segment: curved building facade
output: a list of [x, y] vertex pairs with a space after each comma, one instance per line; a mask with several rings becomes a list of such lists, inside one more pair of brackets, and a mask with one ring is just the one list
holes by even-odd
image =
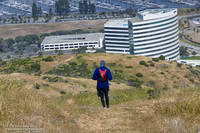
[[[107, 22], [104, 27], [105, 31], [105, 44], [106, 52], [111, 53], [121, 53], [139, 55], [153, 57], [158, 57], [162, 55], [166, 57], [165, 58], [170, 60], [174, 60], [179, 58], [179, 33], [177, 17], [177, 9], [150, 9], [138, 13], [137, 17], [125, 20], [120, 20], [118, 24], [118, 25], [127, 26], [126, 35], [122, 33], [122, 31], [117, 32], [117, 25], [115, 25], [110, 22]], [[124, 45], [126, 44], [119, 42], [123, 41], [124, 37], [127, 37], [126, 43], [129, 43], [129, 45]], [[114, 41], [114, 40], [119, 41], [114, 43], [111, 44], [109, 43]], [[115, 21], [111, 21], [114, 23], [115, 23]], [[123, 48], [126, 46], [126, 49]], [[113, 30], [108, 30], [111, 29]], [[123, 51], [118, 51], [121, 50]]]

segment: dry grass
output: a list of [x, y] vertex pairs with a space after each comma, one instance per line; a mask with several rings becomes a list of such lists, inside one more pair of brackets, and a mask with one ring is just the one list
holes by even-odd
[[[55, 57], [56, 59], [52, 62], [41, 62], [42, 68], [42, 76], [35, 76], [21, 73], [3, 74], [0, 75], [0, 133], [8, 133], [4, 127], [11, 127], [11, 125], [24, 126], [32, 126], [42, 128], [44, 133], [85, 133], [89, 132], [94, 133], [134, 133], [197, 133], [199, 130], [200, 115], [199, 106], [199, 98], [200, 92], [198, 88], [193, 88], [196, 86], [184, 75], [191, 76], [191, 73], [186, 66], [177, 67], [177, 64], [163, 61], [154, 62], [155, 66], [153, 67], [146, 67], [138, 63], [142, 60], [148, 62], [151, 58], [141, 57], [137, 57], [129, 55], [95, 54], [86, 54], [82, 55], [74, 56], [63, 55]], [[121, 82], [111, 82], [110, 92], [111, 108], [109, 109], [102, 109], [99, 100], [96, 95], [96, 82], [89, 79], [82, 78], [66, 77], [58, 76], [67, 82], [49, 82], [41, 77], [48, 76], [56, 76], [58, 75], [46, 75], [44, 73], [62, 63], [67, 63], [70, 61], [77, 61], [77, 56], [81, 56], [81, 60], [85, 60], [90, 65], [94, 63], [98, 64], [99, 60], [104, 59], [108, 63], [116, 63], [115, 69], [117, 68], [125, 69], [125, 66], [133, 66], [126, 69], [123, 73], [134, 75], [137, 73], [141, 73], [145, 76], [139, 77], [146, 82], [150, 80], [157, 80], [155, 87], [156, 86], [161, 88], [166, 85], [173, 86], [160, 94], [160, 96], [155, 99], [148, 99], [147, 91], [151, 89], [144, 84], [142, 88], [135, 88], [127, 85]], [[34, 87], [35, 83], [40, 85], [39, 90]], [[193, 76], [194, 82], [198, 82], [198, 78]], [[190, 87], [192, 88], [184, 89], [180, 88], [181, 86]], [[32, 60], [38, 60], [36, 57]], [[164, 71], [164, 75], [160, 73]]]
[[[11, 127], [11, 125], [25, 126], [29, 125], [30, 126], [42, 128], [47, 133], [53, 133], [58, 132], [69, 133], [73, 132], [78, 133], [83, 133], [90, 132], [99, 133], [103, 132], [108, 133], [119, 133], [123, 132], [130, 133], [134, 132], [139, 133], [189, 133], [198, 132], [198, 124], [200, 121], [199, 112], [191, 117], [193, 113], [192, 112], [180, 113], [174, 106], [178, 99], [183, 99], [185, 103], [190, 102], [192, 97], [197, 97], [199, 90], [180, 89], [176, 90], [169, 90], [158, 99], [150, 100], [144, 99], [126, 98], [134, 89], [127, 94], [126, 91], [119, 88], [111, 88], [114, 89], [110, 92], [111, 98], [111, 109], [102, 109], [94, 91], [96, 88], [85, 88], [85, 92], [80, 91], [81, 89], [77, 87], [77, 92], [79, 89], [79, 93], [71, 93], [69, 88], [62, 89], [67, 93], [64, 95], [60, 94], [54, 87], [54, 83], [49, 83], [48, 89], [42, 86], [38, 91], [31, 87], [33, 79], [42, 85], [42, 80], [38, 77], [21, 74], [12, 74], [10, 75], [0, 75], [0, 86], [1, 92], [0, 97], [1, 103], [0, 114], [0, 118], [1, 133], [7, 133], [4, 127]], [[85, 79], [78, 79], [68, 78], [70, 82], [65, 84], [74, 84], [79, 85], [82, 81], [86, 82]], [[118, 103], [112, 103], [117, 99], [112, 99], [113, 96], [118, 96], [119, 100], [122, 97], [128, 100], [123, 101], [123, 100]], [[166, 106], [170, 110], [175, 112], [171, 115], [170, 111], [166, 110]], [[130, 94], [133, 96], [140, 93], [135, 92], [135, 94]], [[95, 82], [93, 82], [93, 86], [95, 86]], [[79, 101], [81, 97], [82, 101]]]
[[[180, 87], [178, 88], [196, 87], [199, 82], [199, 78], [193, 75], [188, 68], [188, 66], [184, 65], [180, 67], [178, 67], [176, 62], [169, 62], [160, 60], [159, 62], [155, 62], [153, 61], [154, 66], [150, 66], [146, 67], [142, 65], [140, 65], [140, 61], [144, 61], [148, 64], [152, 64], [147, 62], [152, 61], [152, 59], [150, 58], [139, 56], [128, 55], [114, 54], [100, 54], [89, 54], [79, 55], [71, 60], [73, 63], [73, 61], [78, 63], [82, 60], [87, 64], [91, 66], [93, 66], [93, 64], [97, 64], [98, 67], [98, 65], [100, 60], [105, 60], [113, 73], [119, 70], [123, 71], [121, 73], [123, 77], [127, 80], [132, 79], [129, 77], [135, 77], [137, 73], [141, 73], [144, 77], [137, 77], [143, 81], [144, 81], [144, 85], [145, 85], [156, 88], [175, 88]], [[191, 79], [193, 80], [191, 83]]]
[[12, 25], [0, 26], [0, 38], [13, 38], [17, 36], [22, 36], [30, 34], [48, 33], [58, 31], [69, 30], [84, 29], [88, 29], [99, 30], [103, 28], [103, 23], [104, 25], [105, 20], [92, 20], [86, 21], [88, 20], [85, 20], [81, 21], [74, 21], [62, 23], [58, 23], [40, 24], [28, 24]]

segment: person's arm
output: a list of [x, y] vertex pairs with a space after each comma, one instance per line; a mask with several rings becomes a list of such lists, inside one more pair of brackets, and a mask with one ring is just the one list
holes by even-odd
[[98, 76], [97, 78], [98, 74], [97, 72], [98, 72], [96, 68], [95, 71], [93, 73], [92, 79], [95, 80], [97, 80]]
[[112, 74], [110, 70], [108, 70], [108, 80], [112, 80]]

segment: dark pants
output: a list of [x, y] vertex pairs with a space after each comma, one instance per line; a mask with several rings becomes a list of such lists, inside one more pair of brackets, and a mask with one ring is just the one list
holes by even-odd
[[108, 94], [109, 90], [107, 87], [107, 89], [101, 88], [97, 88], [97, 94], [101, 99], [102, 106], [103, 106], [104, 108], [106, 103], [106, 107], [109, 108], [109, 98]]

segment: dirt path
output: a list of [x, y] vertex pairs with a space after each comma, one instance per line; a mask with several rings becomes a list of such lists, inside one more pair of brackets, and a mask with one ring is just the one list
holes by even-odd
[[107, 109], [103, 109], [102, 107], [88, 107], [89, 113], [83, 114], [81, 115], [77, 121], [77, 125], [78, 125], [82, 132], [87, 133], [85, 132], [98, 133], [111, 133], [109, 132], [118, 133], [137, 133], [137, 132], [132, 125], [133, 124], [135, 124], [137, 126], [138, 117], [147, 114], [153, 113], [152, 106], [147, 100], [145, 104], [145, 101], [143, 104], [139, 103], [132, 104], [113, 105], [111, 108]]

